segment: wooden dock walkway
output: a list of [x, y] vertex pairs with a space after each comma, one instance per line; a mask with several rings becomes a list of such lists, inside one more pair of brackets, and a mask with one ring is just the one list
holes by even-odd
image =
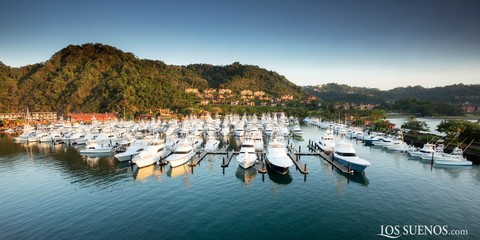
[[348, 174], [352, 174], [355, 172], [349, 168], [346, 167], [338, 162], [334, 160], [332, 155], [328, 155], [324, 152], [321, 152], [320, 155], [321, 157], [332, 165], [332, 167], [335, 167], [344, 173]]
[[257, 160], [256, 166], [258, 170], [259, 173], [265, 173], [267, 172], [267, 168], [265, 160], [265, 153], [263, 152], [259, 153], [257, 153], [257, 157], [258, 161]]
[[198, 153], [191, 159], [190, 166], [195, 166], [202, 160], [203, 160], [208, 153], [209, 152], [203, 151], [201, 151], [201, 153], [200, 151], [198, 155]]
[[223, 157], [223, 159], [221, 167], [223, 168], [228, 167], [229, 164], [231, 160], [235, 154], [239, 154], [233, 151], [228, 151], [226, 154], [228, 155], [225, 157]]
[[303, 163], [300, 159], [299, 155], [297, 153], [293, 152], [288, 152], [288, 156], [290, 157], [292, 161], [296, 166], [297, 169], [303, 174], [308, 174], [308, 170], [306, 164]]

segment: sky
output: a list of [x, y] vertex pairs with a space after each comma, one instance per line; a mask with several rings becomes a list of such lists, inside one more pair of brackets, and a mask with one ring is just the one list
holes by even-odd
[[418, 85], [425, 87], [435, 87], [461, 83], [466, 84], [480, 84], [480, 0], [339, 0], [332, 1], [290, 0], [162, 0], [154, 1], [138, 0], [134, 1], [114, 0], [104, 1], [34, 0], [2, 0], [0, 4], [0, 61], [9, 66], [16, 67], [47, 61], [54, 54], [70, 44], [103, 43], [134, 54], [141, 59], [161, 60], [168, 64], [185, 65], [196, 63], [206, 63], [216, 65], [226, 65], [236, 62], [257, 66], [278, 72], [297, 85], [317, 85], [331, 82], [353, 86], [386, 89]]

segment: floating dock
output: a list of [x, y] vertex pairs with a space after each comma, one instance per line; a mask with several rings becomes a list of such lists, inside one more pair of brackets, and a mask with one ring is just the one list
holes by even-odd
[[262, 173], [266, 173], [267, 171], [267, 167], [265, 161], [265, 153], [261, 152], [263, 153], [257, 153], [257, 157], [258, 161], [257, 160], [256, 166], [258, 170], [258, 172]]
[[323, 159], [330, 163], [330, 164], [338, 169], [344, 173], [348, 174], [352, 174], [355, 172], [349, 168], [346, 167], [338, 162], [334, 160], [332, 155], [328, 155], [324, 152], [321, 152], [320, 155]]
[[309, 155], [315, 155], [319, 156], [332, 165], [332, 167], [336, 167], [338, 169], [342, 172], [348, 174], [352, 174], [355, 172], [348, 167], [346, 167], [333, 159], [333, 154], [329, 154], [326, 152], [322, 151], [315, 141], [309, 140], [309, 144], [307, 146], [311, 152], [310, 153]]
[[190, 166], [195, 166], [202, 160], [203, 160], [208, 153], [209, 152], [203, 151], [202, 151], [198, 153], [191, 159]]
[[238, 152], [236, 152], [230, 151], [226, 153], [227, 155], [227, 156], [223, 158], [222, 164], [221, 167], [223, 168], [228, 167], [229, 164], [231, 160], [235, 154], [238, 154]]
[[307, 165], [303, 163], [300, 159], [299, 155], [296, 153], [292, 152], [288, 152], [287, 156], [288, 155], [291, 158], [292, 162], [296, 165], [296, 169], [297, 169], [303, 174], [308, 174], [308, 172]]

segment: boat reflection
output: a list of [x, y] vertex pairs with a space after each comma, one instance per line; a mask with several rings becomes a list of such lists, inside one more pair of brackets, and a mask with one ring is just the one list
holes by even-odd
[[344, 173], [337, 169], [336, 168], [336, 172], [339, 176], [340, 175], [347, 179], [347, 184], [349, 184], [351, 182], [357, 183], [361, 185], [361, 186], [365, 186], [365, 187], [369, 185], [369, 181], [365, 174], [365, 172], [355, 172], [354, 174], [350, 174]]
[[251, 167], [247, 169], [241, 168], [243, 167], [238, 166], [236, 171], [235, 176], [243, 182], [243, 183], [248, 184], [254, 180], [256, 176], [257, 172], [257, 169], [253, 167]]
[[193, 169], [188, 163], [180, 166], [174, 167], [175, 168], [169, 167], [169, 168], [167, 172], [167, 176], [174, 178], [177, 177], [184, 175], [188, 175], [193, 174]]
[[267, 172], [270, 180], [278, 184], [283, 185], [287, 185], [291, 183], [293, 179], [290, 174], [290, 172], [284, 175], [283, 175], [271, 170], [268, 170]]
[[474, 167], [470, 166], [459, 166], [447, 165], [443, 165], [433, 164], [432, 167], [436, 170], [447, 173], [449, 175], [453, 178], [457, 178], [461, 176], [463, 171], [470, 170]]
[[133, 175], [134, 179], [138, 181], [142, 181], [151, 176], [155, 173], [155, 165], [152, 165], [141, 168], [136, 168], [136, 170]]

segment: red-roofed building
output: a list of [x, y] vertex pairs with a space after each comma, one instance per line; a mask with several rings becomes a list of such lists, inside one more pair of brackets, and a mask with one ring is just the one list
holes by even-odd
[[117, 114], [111, 113], [72, 113], [67, 116], [69, 117], [71, 122], [90, 122], [94, 119], [97, 121], [104, 122], [102, 121], [114, 120], [117, 118]]

